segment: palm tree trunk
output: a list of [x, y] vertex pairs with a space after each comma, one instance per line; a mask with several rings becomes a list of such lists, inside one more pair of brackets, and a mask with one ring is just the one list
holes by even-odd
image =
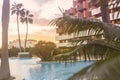
[[19, 27], [18, 14], [17, 16], [17, 23], [18, 35], [19, 45], [20, 53], [22, 51], [21, 42], [20, 34]]
[[108, 6], [108, 0], [102, 0], [100, 1], [101, 7], [101, 14], [103, 22], [107, 23], [111, 23], [110, 22], [109, 9]]
[[27, 18], [26, 25], [26, 33], [25, 40], [24, 49], [24, 53], [26, 51], [26, 47], [28, 34], [28, 20]]
[[[108, 23], [110, 23], [110, 19], [109, 10], [108, 4], [109, 0], [100, 0], [101, 8], [101, 14], [103, 22]], [[106, 27], [104, 30], [104, 35], [106, 38], [110, 38], [106, 35], [109, 35], [109, 33]]]
[[4, 0], [3, 2], [2, 15], [2, 48], [1, 61], [0, 75], [0, 80], [8, 80], [10, 77], [10, 71], [8, 57], [8, 31], [9, 19], [9, 15], [10, 11], [9, 13], [10, 9], [10, 1], [8, 0]]

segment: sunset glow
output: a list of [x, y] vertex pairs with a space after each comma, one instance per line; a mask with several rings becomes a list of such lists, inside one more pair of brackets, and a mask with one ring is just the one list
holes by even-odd
[[[56, 15], [61, 15], [61, 13], [59, 9], [57, 8], [59, 7], [63, 9], [69, 9], [72, 5], [72, 0], [11, 0], [11, 4], [16, 3], [23, 3], [24, 7], [25, 8], [31, 11], [32, 14], [34, 14], [34, 19], [33, 17], [34, 22], [33, 24], [29, 24], [29, 35], [28, 39], [43, 40], [51, 41], [55, 42], [55, 35], [56, 35], [55, 31], [55, 27], [52, 27], [48, 25], [49, 21], [56, 17], [58, 16]], [[16, 20], [16, 16], [14, 15], [12, 16], [10, 16], [9, 32], [9, 41], [15, 40], [18, 39], [17, 33]], [[20, 24], [20, 30], [21, 38], [24, 39], [25, 35], [25, 29], [26, 31], [25, 27], [26, 28], [25, 24]], [[2, 30], [1, 32], [1, 26], [0, 28], [0, 47], [1, 45], [1, 34]], [[2, 6], [2, 1], [0, 1], [0, 12], [1, 12]], [[0, 14], [0, 20], [1, 18], [1, 13]], [[1, 21], [0, 24], [1, 25]]]

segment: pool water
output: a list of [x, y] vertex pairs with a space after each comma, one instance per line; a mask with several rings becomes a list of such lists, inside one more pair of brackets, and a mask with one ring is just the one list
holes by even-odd
[[44, 62], [36, 63], [36, 60], [34, 59], [20, 59], [16, 58], [14, 59], [10, 59], [10, 65], [11, 73], [14, 77], [14, 75], [20, 76], [22, 79], [29, 80], [66, 80], [75, 73], [80, 70], [84, 67], [91, 64], [93, 62], [79, 62], [69, 63], [65, 64], [67, 63], [51, 62]]

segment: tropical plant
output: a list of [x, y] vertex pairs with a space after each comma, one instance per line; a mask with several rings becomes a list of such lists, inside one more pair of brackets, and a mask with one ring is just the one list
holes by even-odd
[[24, 14], [24, 9], [23, 7], [22, 9], [23, 5], [22, 3], [17, 3], [19, 4], [14, 3], [13, 5], [12, 3], [11, 12], [12, 15], [16, 14], [17, 25], [18, 33], [18, 38], [19, 42], [20, 52], [22, 51], [21, 42], [20, 34], [19, 27], [19, 20], [20, 16], [23, 16]]
[[55, 48], [56, 47], [55, 43], [51, 42], [42, 41], [38, 41], [38, 42], [35, 46], [31, 51], [32, 54], [36, 55], [36, 56], [41, 58], [42, 61], [46, 61], [51, 60], [49, 59], [53, 56], [52, 52]]
[[[62, 55], [60, 53], [59, 57], [57, 54], [57, 57], [62, 58], [63, 58], [64, 55], [64, 58], [71, 59], [71, 57], [77, 57], [78, 55], [77, 51], [78, 53], [79, 51], [79, 57], [86, 59], [84, 60], [101, 59], [100, 61], [97, 61], [88, 67], [84, 68], [83, 71], [78, 74], [74, 75], [76, 76], [70, 79], [71, 80], [79, 80], [80, 77], [84, 75], [86, 75], [86, 73], [90, 75], [95, 75], [93, 76], [92, 76], [90, 80], [93, 80], [97, 75], [97, 78], [100, 78], [100, 80], [108, 80], [108, 77], [110, 77], [111, 78], [109, 80], [114, 80], [111, 77], [113, 76], [111, 76], [114, 71], [110, 73], [110, 72], [107, 71], [112, 71], [112, 69], [116, 70], [116, 74], [117, 73], [119, 73], [120, 76], [119, 69], [114, 67], [119, 67], [120, 65], [116, 64], [116, 60], [115, 62], [114, 59], [119, 61], [120, 57], [120, 43], [119, 45], [120, 38], [119, 33], [120, 35], [120, 27], [109, 23], [105, 23], [94, 19], [88, 19], [72, 18], [68, 16], [63, 16], [65, 17], [58, 18], [56, 22], [55, 20], [55, 25], [60, 27], [62, 24], [62, 27], [66, 27], [65, 30], [66, 31], [70, 33], [72, 33], [76, 31], [77, 33], [81, 31], [88, 30], [88, 34], [90, 37], [92, 32], [92, 35], [94, 31], [94, 36], [96, 36], [102, 32], [104, 32], [105, 39], [89, 39], [87, 40], [87, 44], [83, 44], [81, 43], [84, 41], [79, 40], [79, 41], [81, 44], [78, 44], [78, 47], [74, 50], [72, 52], [66, 53]], [[117, 76], [115, 80], [120, 80], [118, 78], [117, 74], [115, 75]], [[107, 64], [109, 64], [109, 68], [108, 66]], [[74, 58], [74, 59], [75, 60], [77, 58]], [[68, 27], [66, 26], [70, 26]], [[107, 76], [105, 76], [106, 74]], [[86, 39], [85, 40], [86, 42]]]
[[31, 15], [29, 10], [24, 10], [24, 15], [20, 17], [20, 21], [23, 23], [26, 23], [26, 33], [24, 46], [24, 53], [26, 51], [26, 47], [28, 34], [28, 24], [31, 23], [32, 25], [33, 21], [33, 18], [32, 20], [33, 15], [32, 13]]
[[1, 60], [0, 75], [0, 80], [8, 80], [10, 77], [10, 71], [8, 57], [8, 32], [9, 20], [10, 6], [10, 1], [8, 0], [3, 0], [2, 15], [2, 49]]
[[[105, 39], [95, 39], [90, 37], [90, 38], [83, 39], [77, 40], [75, 41], [79, 44], [77, 44], [77, 48], [75, 49], [71, 52], [66, 53], [58, 55], [52, 58], [59, 58], [60, 60], [67, 58], [66, 60], [72, 60], [71, 56], [72, 58], [73, 56], [75, 61], [77, 56], [78, 56], [83, 59], [87, 60], [91, 60], [96, 59], [96, 61], [92, 62], [94, 63], [86, 67], [77, 73], [72, 76], [69, 80], [85, 80], [83, 79], [92, 80], [120, 80], [120, 68], [119, 70], [120, 64], [119, 65], [120, 57], [120, 35], [119, 37], [120, 31], [120, 27], [109, 23], [109, 18], [104, 16], [104, 17], [102, 15], [102, 17], [103, 21], [103, 22], [100, 21], [96, 19], [90, 19], [82, 18], [84, 19], [78, 18], [67, 16], [64, 13], [64, 16], [59, 18], [55, 19], [52, 24], [58, 26], [58, 27], [62, 27], [64, 28], [64, 32], [68, 32], [69, 34], [74, 33], [77, 35], [82, 31], [86, 31], [86, 33], [89, 37], [90, 36], [94, 35], [95, 37], [99, 35], [103, 35]], [[84, 40], [86, 43], [87, 44], [83, 44]], [[118, 0], [116, 0], [116, 1], [120, 3], [120, 1]], [[102, 0], [97, 0], [100, 1], [104, 1]], [[85, 33], [81, 33], [81, 35], [83, 34]], [[103, 18], [107, 18], [105, 19], [103, 19]], [[108, 13], [107, 15], [109, 15]], [[104, 5], [104, 2], [103, 3]]]
[[10, 57], [17, 57], [19, 50], [19, 48], [13, 47], [8, 50], [9, 56]]

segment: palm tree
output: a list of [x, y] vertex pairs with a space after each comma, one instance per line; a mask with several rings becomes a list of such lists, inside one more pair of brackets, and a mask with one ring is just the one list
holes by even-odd
[[33, 18], [32, 20], [33, 15], [32, 13], [31, 15], [29, 10], [25, 10], [25, 12], [24, 16], [20, 16], [22, 17], [20, 18], [22, 23], [26, 23], [26, 33], [25, 40], [24, 49], [24, 53], [26, 51], [26, 47], [28, 34], [28, 23], [32, 23], [31, 24], [33, 23]]
[[8, 62], [8, 32], [9, 18], [10, 8], [9, 10], [10, 6], [10, 1], [8, 0], [3, 0], [2, 15], [2, 48], [1, 61], [0, 76], [0, 80], [8, 80], [10, 77], [9, 60]]
[[[120, 57], [120, 35], [119, 37], [120, 31], [120, 27], [109, 23], [109, 18], [103, 19], [103, 22], [100, 21], [96, 19], [86, 19], [74, 18], [69, 16], [63, 15], [65, 16], [55, 19], [54, 22], [52, 24], [57, 26], [59, 27], [63, 27], [65, 32], [71, 33], [75, 32], [76, 33], [80, 33], [78, 32], [88, 30], [88, 36], [92, 36], [90, 35], [94, 33], [95, 31], [94, 36], [97, 36], [102, 33], [105, 35], [105, 39], [96, 39], [88, 38], [87, 40], [87, 44], [82, 44], [83, 41], [86, 41], [86, 39], [84, 40], [79, 40], [78, 43], [77, 48], [75, 49], [71, 52], [63, 54], [60, 54], [54, 57], [60, 60], [64, 58], [71, 59], [71, 57], [76, 57], [76, 56], [78, 53], [76, 52], [79, 52], [79, 58], [80, 57], [84, 58], [85, 60], [88, 59], [90, 60], [95, 59], [97, 60], [98, 61], [96, 61], [92, 64], [86, 67], [77, 73], [75, 74], [70, 78], [67, 80], [84, 80], [85, 78], [88, 80], [120, 80], [120, 76], [119, 78], [120, 72], [120, 68], [119, 70], [120, 64], [119, 65]], [[120, 1], [118, 0], [118, 3], [120, 3]], [[103, 15], [102, 18], [104, 18]], [[97, 59], [101, 59], [99, 60], [98, 60]], [[99, 0], [101, 1], [103, 0]]]
[[[64, 17], [59, 18], [55, 21], [55, 25], [57, 26], [61, 26], [65, 27], [69, 26], [69, 28], [66, 28], [65, 32], [66, 31], [70, 33], [73, 33], [73, 31], [79, 32], [84, 30], [88, 30], [89, 31], [88, 35], [90, 36], [92, 32], [96, 32], [93, 34], [96, 36], [100, 34], [102, 33], [100, 32], [104, 32], [105, 36], [105, 39], [93, 39], [91, 38], [87, 40], [87, 44], [82, 44], [83, 41], [86, 41], [84, 40], [80, 40], [78, 41], [82, 43], [78, 45], [76, 49], [71, 52], [62, 54], [60, 54], [54, 57], [55, 58], [59, 58], [60, 60], [64, 58], [70, 59], [72, 56], [77, 57], [76, 54], [78, 54], [77, 52], [79, 52], [79, 56], [80, 57], [84, 58], [85, 60], [88, 59], [90, 60], [95, 59], [102, 59], [99, 61], [97, 61], [92, 64], [89, 66], [88, 66], [81, 71], [77, 73], [71, 78], [68, 80], [80, 80], [78, 79], [83, 78], [87, 75], [90, 80], [94, 80], [96, 77], [100, 79], [101, 80], [120, 80], [120, 76], [119, 78], [120, 72], [120, 68], [119, 70], [120, 65], [118, 64], [120, 59], [120, 35], [119, 37], [120, 31], [120, 27], [109, 23], [105, 23], [94, 19], [88, 19], [72, 18], [68, 16], [64, 16]], [[73, 58], [75, 59], [77, 58]], [[80, 26], [81, 25], [83, 26]]]
[[23, 4], [21, 3], [17, 4], [15, 2], [12, 6], [11, 11], [12, 16], [14, 14], [16, 14], [17, 25], [18, 33], [18, 38], [19, 42], [20, 52], [22, 51], [21, 42], [20, 34], [19, 27], [19, 17], [24, 15], [24, 9], [22, 8]]

